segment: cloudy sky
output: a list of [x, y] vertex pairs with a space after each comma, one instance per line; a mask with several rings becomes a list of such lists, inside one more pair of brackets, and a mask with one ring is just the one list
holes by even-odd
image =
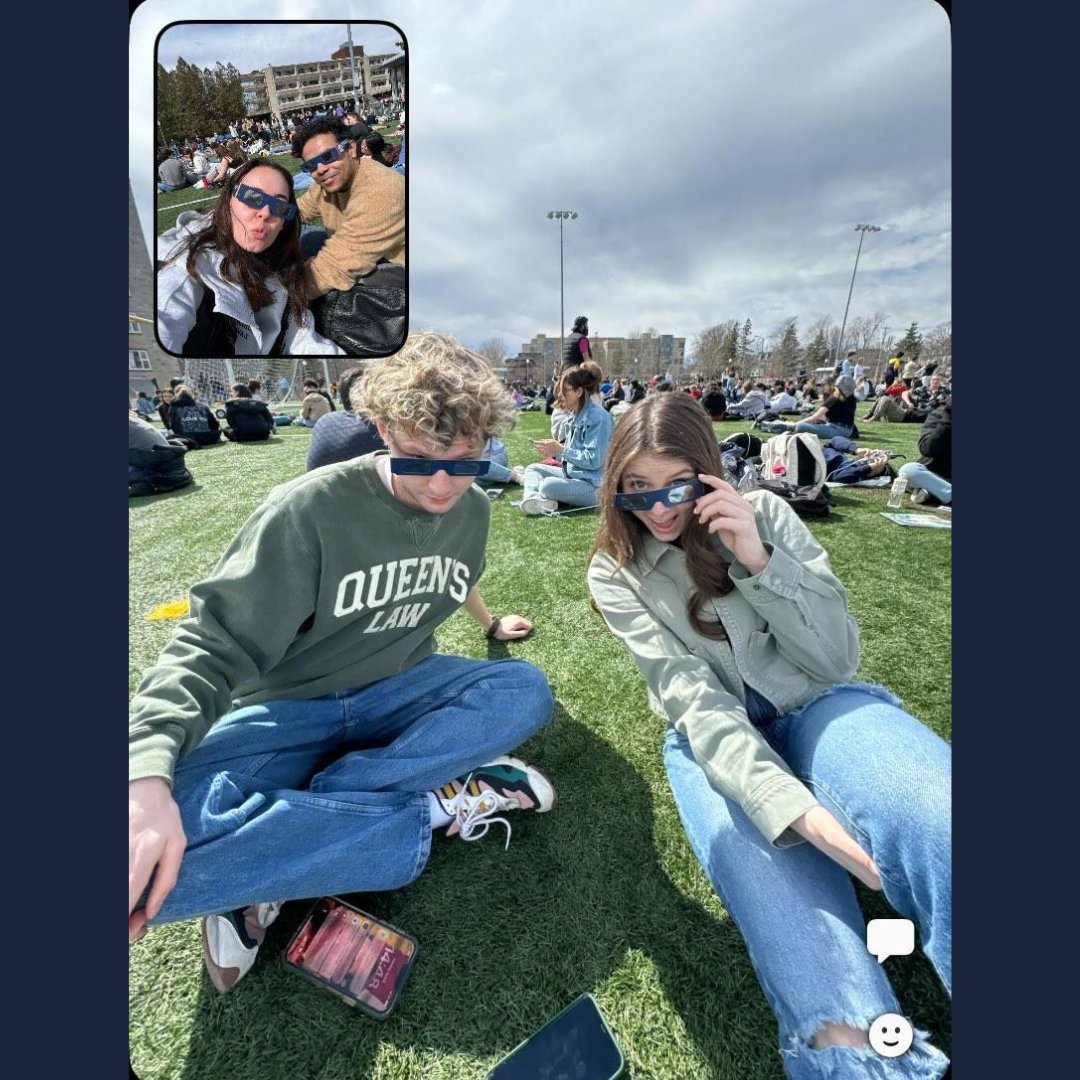
[[[849, 318], [884, 311], [898, 334], [914, 319], [924, 330], [951, 320], [951, 46], [949, 21], [934, 0], [716, 0], [661, 6], [649, 0], [552, 0], [541, 10], [507, 0], [397, 0], [288, 2], [229, 0], [229, 16], [250, 19], [380, 18], [401, 27], [409, 44], [409, 251], [411, 324], [451, 331], [470, 345], [499, 336], [514, 350], [536, 332], [559, 332], [559, 228], [546, 211], [571, 208], [580, 216], [564, 226], [566, 319], [585, 312], [595, 337], [651, 327], [688, 338], [723, 320], [752, 318], [756, 333], [768, 335], [794, 315], [804, 338], [816, 319], [842, 317], [858, 243], [857, 222], [882, 226], [863, 243]], [[346, 38], [338, 26], [179, 27], [162, 35], [160, 59], [169, 68], [178, 54], [201, 64], [230, 60], [242, 69], [324, 57]], [[131, 24], [130, 173], [144, 232], [152, 227], [152, 82], [154, 39], [169, 21], [220, 17], [220, 0], [148, 0]], [[354, 39], [373, 51], [391, 50], [394, 31], [353, 24]]]

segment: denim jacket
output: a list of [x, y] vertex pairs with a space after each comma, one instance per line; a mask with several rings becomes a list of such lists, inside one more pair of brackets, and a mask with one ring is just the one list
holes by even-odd
[[566, 473], [569, 478], [583, 480], [596, 486], [600, 484], [603, 464], [611, 437], [614, 423], [610, 413], [590, 399], [578, 413], [572, 417], [568, 426], [564, 450], [561, 456], [565, 464]]
[[716, 552], [728, 561], [734, 589], [705, 606], [722, 621], [729, 640], [710, 640], [693, 629], [686, 605], [693, 588], [682, 549], [646, 534], [633, 559], [620, 569], [606, 553], [595, 554], [588, 571], [589, 589], [610, 629], [625, 642], [647, 682], [651, 708], [682, 732], [713, 787], [743, 810], [768, 841], [781, 847], [800, 841], [788, 826], [817, 802], [748, 718], [745, 704], [747, 683], [774, 705], [779, 715], [791, 712], [836, 683], [851, 679], [859, 662], [858, 628], [847, 610], [845, 589], [830, 568], [826, 552], [785, 501], [760, 489], [744, 496], [754, 507], [759, 532], [770, 559], [761, 573], [752, 576], [717, 539]]

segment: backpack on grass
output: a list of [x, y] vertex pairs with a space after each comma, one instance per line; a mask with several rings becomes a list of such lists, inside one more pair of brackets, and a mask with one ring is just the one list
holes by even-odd
[[815, 435], [804, 432], [786, 432], [776, 435], [766, 441], [761, 450], [762, 462], [761, 473], [764, 480], [787, 485], [794, 489], [801, 497], [813, 499], [820, 494], [825, 484], [827, 468], [820, 442]]
[[762, 447], [762, 462], [758, 487], [781, 496], [801, 517], [815, 517], [828, 515], [831, 500], [825, 483], [827, 463], [817, 436], [804, 432], [784, 432], [769, 439]]

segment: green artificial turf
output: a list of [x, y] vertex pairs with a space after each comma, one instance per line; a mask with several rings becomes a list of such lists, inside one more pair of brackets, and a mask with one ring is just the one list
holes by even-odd
[[[663, 723], [648, 710], [643, 682], [625, 650], [589, 608], [584, 573], [597, 522], [593, 511], [556, 518], [527, 518], [509, 504], [519, 493], [512, 487], [494, 504], [487, 570], [479, 586], [492, 612], [526, 614], [536, 625], [534, 637], [519, 644], [488, 643], [467, 614], [456, 614], [438, 635], [442, 651], [475, 657], [514, 655], [534, 662], [548, 674], [558, 704], [554, 720], [520, 751], [552, 777], [560, 800], [553, 814], [515, 816], [510, 850], [503, 850], [502, 829], [476, 844], [437, 837], [429, 864], [417, 882], [393, 894], [355, 894], [352, 901], [418, 937], [419, 958], [394, 1014], [383, 1023], [367, 1018], [283, 967], [282, 950], [307, 909], [305, 902], [286, 905], [250, 974], [225, 998], [216, 993], [203, 972], [196, 922], [156, 927], [130, 950], [130, 1036], [132, 1061], [143, 1080], [361, 1080], [478, 1080], [505, 1053], [584, 991], [595, 995], [625, 1053], [630, 1077], [663, 1080], [781, 1078], [776, 1025], [738, 934], [689, 849], [660, 760]], [[860, 678], [889, 685], [913, 713], [948, 740], [951, 731], [950, 532], [899, 527], [880, 517], [889, 489], [833, 489], [835, 508], [828, 518], [809, 522], [846, 586], [863, 635]], [[130, 687], [153, 660], [176, 624], [145, 620], [156, 604], [184, 597], [187, 587], [209, 571], [240, 524], [271, 487], [303, 472], [310, 432], [286, 428], [268, 444], [219, 446], [187, 455], [197, 483], [177, 493], [130, 501]], [[904, 1011], [949, 1052], [950, 1004], [926, 960], [919, 954], [886, 961]], [[860, 443], [901, 451], [915, 460], [918, 426], [865, 423]], [[529, 440], [549, 434], [546, 416], [526, 413], [507, 440], [515, 465], [536, 460]], [[859, 889], [868, 919], [893, 914], [880, 896]], [[746, 428], [740, 422], [715, 425], [720, 436]]]

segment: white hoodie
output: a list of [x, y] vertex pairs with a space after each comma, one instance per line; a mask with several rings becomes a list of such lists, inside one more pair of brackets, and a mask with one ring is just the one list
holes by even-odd
[[[195, 263], [201, 282], [188, 274], [186, 251], [178, 251], [190, 237], [204, 229], [209, 222], [210, 214], [184, 210], [178, 217], [176, 225], [157, 238], [157, 259], [163, 264], [157, 275], [157, 330], [160, 342], [170, 352], [179, 354], [196, 321], [196, 313], [204, 295], [204, 284], [214, 292], [216, 311], [235, 319], [241, 324], [235, 343], [234, 355], [268, 355], [280, 331], [287, 304], [287, 292], [277, 275], [271, 275], [267, 282], [273, 297], [271, 304], [255, 312], [241, 286], [224, 279], [220, 274], [221, 254], [216, 248], [204, 248], [198, 255]], [[284, 354], [344, 355], [344, 350], [315, 331], [312, 313], [306, 309], [302, 324], [297, 327], [295, 319], [290, 320], [283, 344]], [[178, 252], [177, 257], [169, 262], [169, 256]]]

